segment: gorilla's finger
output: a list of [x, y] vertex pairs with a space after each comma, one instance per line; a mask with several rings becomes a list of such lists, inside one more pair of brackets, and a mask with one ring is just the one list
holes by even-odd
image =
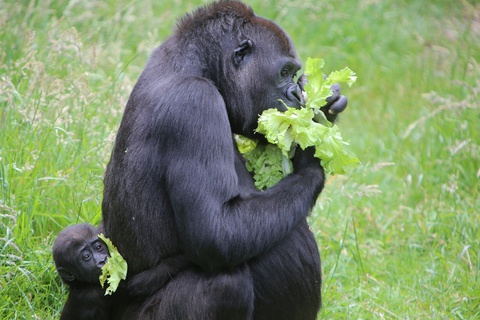
[[327, 105], [328, 104], [330, 104], [336, 101], [341, 95], [341, 86], [337, 83], [333, 84], [332, 84], [331, 88], [330, 88], [332, 92], [332, 95], [326, 98]]
[[346, 108], [348, 104], [348, 100], [345, 96], [341, 95], [340, 95], [336, 101], [334, 102], [333, 103], [328, 110], [329, 113], [332, 114], [337, 114], [343, 112]]
[[301, 75], [300, 75], [297, 81], [297, 83], [303, 92], [304, 90], [305, 92], [304, 87], [308, 81], [307, 78], [308, 77], [304, 74], [303, 74]]

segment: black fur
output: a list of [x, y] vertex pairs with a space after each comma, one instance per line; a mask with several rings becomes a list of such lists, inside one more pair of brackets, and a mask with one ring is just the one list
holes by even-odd
[[98, 231], [94, 226], [87, 224], [79, 224], [68, 227], [59, 233], [55, 241], [52, 252], [56, 267], [58, 272], [65, 284], [69, 285], [69, 294], [65, 305], [61, 314], [61, 320], [84, 320], [91, 319], [106, 320], [110, 319], [110, 305], [111, 301], [109, 297], [104, 297], [104, 291], [101, 287], [99, 281], [102, 266], [105, 264], [109, 254], [107, 247], [98, 237]]
[[232, 138], [233, 132], [254, 138], [258, 115], [268, 108], [284, 109], [279, 99], [294, 107], [300, 107], [304, 102], [294, 78], [301, 66], [290, 38], [280, 27], [268, 20], [255, 16], [250, 8], [237, 1], [221, 1], [200, 9], [182, 19], [173, 35], [154, 51], [130, 96], [106, 172], [103, 206], [104, 229], [126, 260], [132, 275], [154, 268], [167, 257], [183, 256], [196, 266], [178, 274], [161, 289], [153, 293], [141, 303], [124, 303], [116, 309], [116, 318], [131, 319], [273, 319], [303, 320], [314, 319], [320, 306], [320, 258], [315, 240], [306, 223], [306, 218], [324, 185], [324, 172], [311, 150], [297, 150], [294, 160], [294, 173], [264, 192], [256, 189]]
[[[103, 232], [101, 227], [97, 228], [88, 224], [79, 224], [70, 226], [60, 232], [55, 241], [52, 252], [57, 270], [62, 279], [69, 287], [69, 294], [61, 315], [61, 320], [100, 320], [115, 319], [112, 313], [117, 307], [125, 302], [135, 301], [152, 295], [158, 291], [180, 271], [188, 268], [191, 264], [183, 257], [179, 256], [166, 259], [159, 264], [146, 271], [137, 274], [130, 279], [128, 285], [122, 284], [112, 296], [105, 296], [105, 290], [100, 286], [99, 279], [101, 269], [109, 256], [108, 249], [102, 240], [98, 238], [98, 234]], [[85, 254], [89, 254], [89, 260], [83, 258]]]

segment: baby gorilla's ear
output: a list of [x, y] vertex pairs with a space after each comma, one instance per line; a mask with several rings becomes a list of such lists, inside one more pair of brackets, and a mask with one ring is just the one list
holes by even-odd
[[75, 280], [75, 276], [65, 268], [61, 267], [60, 266], [57, 270], [57, 271], [64, 280], [68, 282], [73, 282]]

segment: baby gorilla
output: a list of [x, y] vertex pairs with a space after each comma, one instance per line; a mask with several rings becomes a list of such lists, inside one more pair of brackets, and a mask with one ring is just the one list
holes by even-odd
[[63, 281], [69, 286], [69, 295], [61, 315], [61, 320], [74, 319], [109, 319], [110, 312], [109, 311], [112, 297], [104, 296], [104, 290], [100, 287], [99, 278], [102, 272], [101, 268], [104, 266], [109, 256], [109, 252], [104, 242], [98, 238], [99, 230], [93, 226], [88, 224], [71, 225], [59, 233], [53, 246], [53, 258], [55, 262], [56, 268]]
[[166, 259], [153, 268], [140, 273], [130, 279], [127, 286], [120, 286], [114, 296], [105, 296], [105, 291], [101, 286], [99, 280], [102, 270], [109, 256], [108, 248], [102, 240], [98, 238], [98, 234], [102, 232], [102, 227], [96, 228], [89, 224], [78, 224], [67, 227], [59, 233], [54, 243], [52, 252], [57, 271], [63, 280], [69, 287], [69, 295], [61, 315], [61, 320], [83, 320], [92, 319], [103, 320], [110, 319], [111, 308], [125, 300], [140, 299], [157, 291], [161, 288], [176, 274], [187, 267], [188, 263], [183, 257], [174, 257]]

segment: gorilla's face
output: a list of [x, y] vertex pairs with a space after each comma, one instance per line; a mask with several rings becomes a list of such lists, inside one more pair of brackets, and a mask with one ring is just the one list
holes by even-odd
[[276, 71], [276, 75], [271, 74], [271, 78], [276, 77], [276, 82], [271, 91], [272, 95], [264, 102], [268, 106], [271, 102], [270, 109], [275, 105], [281, 111], [286, 111], [285, 105], [291, 107], [298, 108], [305, 106], [305, 102], [301, 86], [296, 81], [298, 69], [299, 71], [301, 67], [300, 62], [296, 59], [289, 58], [280, 59], [272, 70]]
[[102, 268], [105, 264], [109, 256], [109, 252], [104, 242], [98, 238], [94, 238], [79, 244], [72, 251], [73, 258], [71, 259], [75, 261], [75, 267], [78, 279], [88, 283], [97, 283], [98, 279], [102, 272]]
[[58, 271], [61, 276], [68, 284], [76, 282], [92, 283], [93, 284], [97, 283], [102, 272], [102, 268], [105, 264], [109, 256], [109, 252], [107, 246], [102, 240], [98, 238], [98, 231], [92, 226], [87, 224], [71, 225], [65, 229], [57, 236], [53, 249], [53, 257]]
[[284, 31], [268, 20], [262, 20], [263, 24], [268, 24], [269, 28], [255, 28], [248, 40], [244, 40], [235, 49], [230, 60], [233, 66], [228, 68], [231, 72], [229, 77], [225, 79], [229, 89], [223, 95], [226, 103], [233, 131], [251, 138], [257, 138], [254, 134], [258, 123], [258, 117], [265, 109], [276, 108], [281, 111], [285, 111], [287, 106], [297, 108], [304, 106], [305, 102], [302, 92], [302, 87], [296, 82], [297, 72], [302, 68], [290, 38]]

